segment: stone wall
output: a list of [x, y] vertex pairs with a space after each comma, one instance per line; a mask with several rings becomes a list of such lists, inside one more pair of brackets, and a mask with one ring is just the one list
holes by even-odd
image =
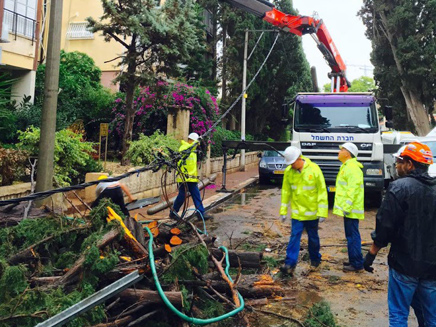
[[[155, 172], [149, 171], [138, 174], [134, 174], [121, 181], [127, 186], [134, 197], [139, 198], [147, 198], [161, 195], [161, 179], [164, 171]], [[30, 183], [23, 183], [10, 186], [0, 187], [0, 200], [4, 200], [22, 197], [30, 194]], [[223, 157], [209, 159], [206, 163], [202, 163], [199, 169], [199, 173], [201, 178], [207, 177], [214, 173], [222, 174]], [[96, 186], [92, 186], [77, 192], [86, 202], [91, 203], [95, 198], [95, 190]], [[228, 174], [239, 170], [240, 160], [240, 154], [239, 154], [231, 161], [232, 156], [228, 156], [227, 161], [227, 172]], [[257, 166], [259, 159], [256, 152], [248, 152], [246, 155], [246, 168]], [[174, 171], [167, 179], [167, 191], [170, 193], [177, 192], [177, 186]], [[87, 173], [85, 180], [86, 182], [95, 181], [98, 177], [105, 173]]]
[[[138, 174], [134, 174], [122, 180], [122, 182], [127, 186], [134, 197], [139, 198], [146, 198], [161, 195], [161, 179], [164, 172], [160, 171], [155, 173], [149, 171]], [[210, 163], [202, 163], [199, 172], [201, 178], [207, 177], [215, 173], [222, 173], [223, 157], [218, 157], [216, 158], [209, 159]], [[230, 155], [227, 159], [227, 173], [231, 173], [239, 170], [240, 160], [240, 155], [238, 154], [232, 161]], [[259, 159], [257, 156], [257, 152], [248, 152], [246, 155], [246, 168], [257, 166]], [[167, 179], [167, 189], [169, 193], [175, 192], [178, 190], [174, 171]], [[90, 202], [95, 199], [95, 187], [87, 187], [85, 201]], [[95, 180], [102, 174], [100, 173], [88, 173], [86, 179], [87, 182]]]
[[7, 200], [26, 196], [30, 194], [31, 187], [31, 183], [22, 183], [20, 184], [16, 184], [8, 186], [4, 186], [0, 187], [0, 200]]

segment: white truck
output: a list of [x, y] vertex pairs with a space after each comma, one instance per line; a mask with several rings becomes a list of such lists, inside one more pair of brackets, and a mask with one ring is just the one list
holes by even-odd
[[353, 142], [359, 149], [358, 159], [363, 165], [365, 193], [369, 195], [376, 206], [380, 203], [383, 195], [384, 181], [383, 146], [382, 142], [375, 96], [370, 93], [299, 93], [295, 98], [292, 131], [292, 144], [300, 148], [303, 154], [319, 165], [324, 175], [329, 192], [334, 192], [336, 179], [341, 163], [338, 159], [339, 145], [348, 142]]

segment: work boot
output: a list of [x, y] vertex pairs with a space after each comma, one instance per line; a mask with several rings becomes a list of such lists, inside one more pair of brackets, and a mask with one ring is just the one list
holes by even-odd
[[202, 221], [205, 220], [203, 221], [209, 220], [214, 218], [214, 217], [206, 213], [205, 212], [202, 216], [198, 211], [197, 214], [197, 219], [198, 221]]
[[344, 264], [343, 268], [343, 271], [346, 272], [362, 272], [363, 270], [363, 268], [356, 268], [350, 264], [350, 265], [345, 266]]
[[345, 267], [346, 266], [350, 266], [351, 265], [350, 262], [343, 262], [343, 266]]
[[316, 261], [311, 261], [311, 267], [316, 269], [317, 268], [320, 266], [321, 262], [320, 261], [314, 262]]
[[281, 268], [280, 266], [280, 270], [283, 276], [288, 276], [292, 277], [294, 273], [295, 269], [295, 266], [293, 266], [285, 264]]

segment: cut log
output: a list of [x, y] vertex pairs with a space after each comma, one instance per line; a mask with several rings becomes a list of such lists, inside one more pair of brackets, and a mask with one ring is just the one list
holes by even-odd
[[267, 305], [268, 303], [268, 298], [262, 298], [260, 299], [254, 299], [248, 300], [244, 303], [248, 306], [260, 306]]
[[[229, 250], [229, 255], [230, 265], [233, 267], [239, 267], [238, 257], [242, 268], [260, 268], [261, 266], [262, 252], [249, 252], [235, 251]], [[223, 252], [219, 249], [210, 250], [214, 256], [219, 259], [223, 256]]]
[[[259, 275], [242, 275], [241, 280], [235, 287], [240, 293], [244, 298], [262, 298], [269, 297], [282, 296], [286, 294], [287, 296], [292, 295], [295, 290], [285, 288], [281, 285], [273, 284], [275, 283], [266, 284]], [[180, 280], [178, 283], [191, 286], [206, 286], [209, 284], [215, 289], [220, 292], [230, 294], [228, 284], [224, 281], [217, 281], [213, 280], [208, 282], [194, 280], [192, 281]]]
[[90, 327], [119, 327], [125, 325], [133, 320], [133, 317], [131, 316], [126, 316], [126, 317], [116, 320], [112, 322], [107, 323], [103, 323], [92, 326]]
[[[164, 304], [160, 296], [157, 291], [146, 290], [136, 289], [127, 289], [122, 292], [119, 295], [122, 301], [129, 303], [136, 303], [140, 302], [143, 304]], [[164, 292], [170, 302], [177, 308], [183, 308], [182, 294], [181, 292]]]

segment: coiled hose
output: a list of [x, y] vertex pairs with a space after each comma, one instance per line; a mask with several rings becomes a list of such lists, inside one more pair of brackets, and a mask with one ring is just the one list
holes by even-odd
[[[156, 270], [154, 257], [152, 243], [153, 245], [153, 236], [149, 228], [145, 226], [145, 229], [149, 235], [150, 239], [148, 248], [149, 252], [149, 256], [150, 266], [157, 290], [160, 296], [167, 307], [180, 318], [188, 322], [199, 325], [204, 325], [217, 322], [226, 319], [235, 315], [243, 310], [245, 305], [243, 297], [238, 292], [238, 296], [240, 301], [240, 306], [229, 312], [223, 315], [217, 317], [205, 319], [201, 319], [187, 316], [176, 308], [168, 299], [165, 294], [159, 281]], [[233, 281], [229, 274], [229, 269], [230, 267], [228, 251], [226, 247], [222, 246], [220, 248], [225, 254], [226, 265], [225, 272], [230, 281], [233, 282]]]

